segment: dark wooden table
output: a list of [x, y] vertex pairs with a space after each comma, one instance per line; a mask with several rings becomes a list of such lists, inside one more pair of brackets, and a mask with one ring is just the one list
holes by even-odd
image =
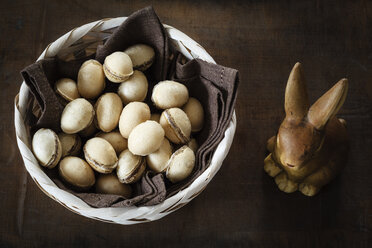
[[[372, 49], [372, 3], [364, 1], [343, 2], [339, 1], [292, 1], [251, 1], [207, 1], [203, 2], [178, 0], [164, 1], [82, 1], [2, 0], [0, 4], [0, 176], [0, 247], [30, 246], [35, 247], [115, 247], [158, 246], [171, 247], [372, 247]], [[134, 11], [150, 4], [154, 6], [161, 20], [183, 31], [205, 47], [219, 64], [239, 69], [241, 80], [236, 108], [238, 124], [233, 146], [220, 171], [202, 194], [183, 208], [158, 221], [130, 226], [125, 226], [102, 223], [74, 214], [44, 195], [26, 173], [16, 145], [13, 116], [13, 103], [22, 81], [19, 72], [24, 67], [32, 63], [49, 43], [73, 28], [89, 22], [107, 17], [127, 16]], [[273, 181], [263, 171], [266, 139], [275, 133], [283, 117], [284, 88], [291, 68], [298, 61], [302, 62], [308, 84], [310, 100], [314, 101], [342, 77], [347, 77], [350, 83], [349, 94], [339, 115], [347, 120], [351, 141], [349, 161], [342, 174], [313, 198], [305, 197], [299, 193], [287, 194], [280, 192]]]

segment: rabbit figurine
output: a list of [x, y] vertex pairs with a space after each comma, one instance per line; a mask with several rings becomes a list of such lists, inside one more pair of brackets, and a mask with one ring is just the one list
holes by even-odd
[[272, 137], [268, 140], [267, 147], [270, 153], [264, 160], [264, 169], [270, 176], [275, 178], [275, 181], [279, 189], [287, 193], [291, 193], [297, 190], [301, 191], [304, 195], [311, 196], [317, 194], [322, 187], [335, 177], [337, 173], [341, 170], [347, 158], [348, 146], [348, 137], [345, 120], [336, 118], [335, 116], [343, 104], [347, 95], [348, 85], [347, 79], [342, 79], [329, 90], [310, 107], [308, 101], [307, 91], [300, 63], [296, 63], [291, 72], [288, 80], [285, 92], [285, 110], [286, 116], [279, 128], [277, 135]]

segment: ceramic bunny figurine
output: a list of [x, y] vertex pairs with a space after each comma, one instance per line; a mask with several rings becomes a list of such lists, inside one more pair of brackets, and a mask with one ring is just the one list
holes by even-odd
[[287, 84], [285, 94], [285, 110], [286, 116], [282, 123], [276, 136], [271, 137], [268, 141], [267, 148], [271, 153], [264, 159], [264, 169], [271, 177], [275, 177], [275, 181], [280, 190], [289, 193], [299, 190], [304, 194], [308, 196], [313, 196], [338, 173], [346, 161], [348, 149], [348, 136], [346, 128], [346, 122], [342, 119], [335, 118], [335, 116], [343, 104], [347, 95], [348, 85], [347, 79], [342, 79], [329, 90], [310, 107], [309, 106], [306, 87], [300, 63], [296, 63], [291, 72]]

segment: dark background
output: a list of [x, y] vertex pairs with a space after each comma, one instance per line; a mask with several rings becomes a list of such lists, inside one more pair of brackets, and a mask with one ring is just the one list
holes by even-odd
[[[32, 246], [37, 247], [52, 247], [84, 246], [95, 247], [135, 246], [194, 247], [372, 247], [372, 111], [372, 3], [365, 1], [250, 1], [186, 1], [182, 0], [162, 1], [83, 1], [1, 0], [0, 5], [0, 233], [0, 247]], [[203, 46], [219, 64], [239, 69], [241, 80], [236, 108], [238, 122], [236, 135], [229, 154], [219, 172], [201, 195], [184, 207], [160, 220], [150, 223], [127, 226], [102, 223], [74, 214], [43, 194], [26, 173], [16, 144], [13, 117], [14, 100], [22, 81], [19, 71], [34, 61], [48, 44], [73, 28], [102, 18], [125, 16], [152, 3], [162, 21], [183, 31]], [[302, 62], [308, 86], [310, 99], [314, 101], [340, 79], [346, 76], [350, 82], [348, 97], [339, 115], [347, 120], [351, 141], [351, 147], [347, 166], [340, 176], [313, 198], [305, 197], [299, 193], [287, 194], [280, 192], [272, 179], [263, 172], [266, 139], [275, 134], [283, 116], [284, 89], [291, 67], [298, 61]]]

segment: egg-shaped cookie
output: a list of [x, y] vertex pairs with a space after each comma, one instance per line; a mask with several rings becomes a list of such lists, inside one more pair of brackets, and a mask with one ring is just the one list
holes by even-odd
[[59, 139], [57, 135], [53, 130], [49, 129], [41, 128], [33, 135], [32, 144], [32, 149], [35, 156], [41, 165], [48, 168], [54, 168], [58, 163], [62, 155], [62, 146]]
[[128, 148], [132, 153], [136, 155], [145, 156], [159, 149], [163, 141], [164, 137], [164, 131], [160, 124], [154, 121], [149, 120], [136, 126], [132, 131], [129, 136], [128, 141]]
[[135, 70], [133, 74], [125, 82], [121, 83], [118, 89], [118, 94], [122, 100], [124, 104], [127, 104], [131, 102], [137, 101], [139, 102], [143, 101], [146, 97], [148, 89], [148, 82], [146, 77], [141, 71]]
[[106, 57], [104, 61], [103, 68], [105, 76], [112, 82], [115, 83], [119, 83], [123, 82], [129, 78], [133, 73], [133, 67], [132, 62], [130, 58], [126, 53], [117, 51], [111, 54]]
[[120, 116], [119, 125], [119, 130], [121, 134], [124, 138], [128, 138], [133, 128], [137, 126], [139, 124], [145, 121], [150, 119], [151, 114], [148, 105], [142, 102], [132, 102], [130, 103], [124, 107]]
[[102, 132], [98, 133], [96, 136], [104, 139], [108, 141], [113, 147], [116, 153], [119, 154], [124, 150], [127, 149], [127, 139], [126, 139], [117, 131], [113, 131], [108, 133]]
[[91, 167], [82, 159], [78, 157], [68, 156], [60, 161], [58, 169], [59, 173], [63, 180], [72, 185], [78, 188], [85, 190], [89, 188], [94, 185], [95, 181], [95, 176], [93, 171]]
[[146, 168], [146, 162], [144, 157], [139, 156], [132, 153], [127, 149], [120, 154], [119, 159], [118, 165], [116, 170], [119, 181], [122, 183], [128, 184], [137, 182], [142, 176]]
[[105, 132], [109, 132], [116, 128], [118, 124], [121, 112], [122, 112], [123, 106], [122, 102], [120, 98], [117, 94], [109, 92], [111, 93], [106, 93], [100, 96], [94, 106], [95, 111], [95, 115], [96, 125], [99, 129]]
[[99, 137], [95, 137], [88, 140], [85, 144], [83, 149], [84, 151], [84, 155], [86, 160], [92, 168], [98, 172], [106, 174], [112, 172], [116, 168], [118, 160], [116, 153], [114, 149], [110, 143], [104, 139]]
[[178, 108], [173, 108], [164, 110], [162, 114], [160, 119], [160, 123], [163, 128], [165, 132], [165, 136], [171, 141], [176, 144], [183, 144], [187, 143], [190, 139], [191, 129], [191, 124], [186, 113], [182, 109]]
[[95, 187], [96, 193], [105, 194], [109, 194], [118, 195], [122, 196], [126, 198], [130, 198], [132, 194], [132, 189], [130, 185], [121, 183], [118, 178], [115, 174], [100, 174], [97, 179], [96, 182]]
[[82, 143], [81, 140], [80, 136], [77, 134], [67, 134], [62, 132], [58, 134], [58, 136], [62, 146], [62, 157], [71, 156], [75, 156], [79, 154], [80, 152]]
[[152, 153], [146, 156], [146, 159], [148, 167], [153, 171], [159, 173], [163, 172], [166, 170], [168, 161], [172, 154], [172, 146], [168, 140], [169, 139], [164, 138], [162, 143], [159, 149]]
[[199, 146], [195, 138], [192, 138], [187, 144], [187, 145], [194, 153], [195, 155], [197, 151], [199, 147]]
[[55, 89], [56, 93], [62, 97], [64, 99], [69, 102], [78, 98], [80, 98], [80, 95], [78, 91], [76, 82], [73, 80], [69, 78], [62, 78], [58, 80], [57, 80], [55, 84]]
[[84, 62], [81, 66], [78, 73], [77, 85], [80, 95], [84, 98], [89, 99], [93, 99], [99, 96], [105, 87], [105, 78], [102, 64], [95, 60], [91, 59]]
[[162, 81], [155, 85], [153, 89], [151, 99], [157, 108], [166, 109], [176, 107], [182, 107], [188, 101], [189, 97], [188, 89], [182, 84], [174, 81], [166, 80], [167, 81]]
[[195, 155], [193, 151], [187, 146], [185, 145], [180, 148], [172, 154], [171, 158], [169, 159], [167, 168], [166, 172], [166, 176], [171, 182], [175, 183], [183, 180], [188, 177], [191, 173], [195, 165]]
[[92, 122], [94, 117], [94, 110], [92, 104], [85, 99], [81, 98], [77, 98], [66, 105], [62, 113], [61, 118], [61, 128], [64, 133], [71, 134], [76, 133], [84, 129], [89, 126]]
[[196, 132], [200, 131], [203, 127], [204, 123], [204, 112], [203, 108], [201, 104], [196, 98], [190, 97], [187, 103], [183, 106], [183, 110], [187, 115], [190, 121], [191, 125], [191, 130], [192, 132]]
[[136, 44], [127, 48], [124, 52], [130, 57], [133, 64], [134, 69], [142, 71], [146, 70], [152, 65], [155, 58], [155, 52], [153, 48], [147, 45], [143, 44]]

